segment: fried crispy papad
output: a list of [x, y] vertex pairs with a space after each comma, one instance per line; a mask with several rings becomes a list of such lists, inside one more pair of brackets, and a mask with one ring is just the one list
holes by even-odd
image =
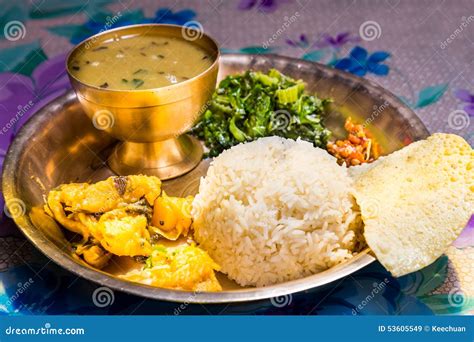
[[458, 236], [474, 211], [474, 152], [467, 142], [459, 136], [450, 134], [435, 134], [425, 140], [416, 142], [380, 160], [372, 167], [366, 168], [366, 172], [357, 174], [355, 178], [356, 196], [365, 226], [364, 237], [379, 261], [395, 276], [400, 276], [419, 270], [436, 260]]

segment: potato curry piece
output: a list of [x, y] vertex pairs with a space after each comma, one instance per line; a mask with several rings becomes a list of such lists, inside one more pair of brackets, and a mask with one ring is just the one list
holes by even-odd
[[161, 181], [156, 177], [139, 176], [112, 177], [94, 184], [82, 183], [76, 183], [64, 184], [50, 191], [47, 198], [47, 203], [44, 210], [53, 217], [62, 225], [70, 231], [83, 235], [84, 239], [88, 238], [90, 234], [89, 230], [78, 218], [78, 214], [82, 213], [86, 215], [99, 215], [117, 208], [123, 208], [132, 203], [136, 203], [143, 198], [150, 207], [161, 192]]
[[80, 256], [90, 265], [100, 269], [106, 266], [113, 254], [107, 252], [103, 248], [96, 244], [90, 243], [88, 244], [78, 244], [76, 247], [76, 254]]
[[140, 176], [112, 177], [94, 184], [80, 183], [63, 184], [49, 192], [44, 211], [69, 230], [82, 236], [82, 241], [74, 244], [76, 255], [80, 257], [87, 263], [97, 268], [105, 267], [113, 255], [147, 258], [146, 268], [139, 272], [131, 273], [124, 278], [161, 287], [201, 291], [217, 291], [221, 289], [214, 273], [219, 267], [206, 252], [193, 245], [170, 248], [169, 250], [162, 246], [156, 246], [157, 237], [161, 236], [169, 240], [176, 240], [180, 237], [188, 235], [192, 222], [191, 216], [192, 196], [184, 198], [172, 197], [161, 191], [161, 181], [155, 176]]
[[334, 142], [328, 142], [327, 147], [328, 152], [337, 158], [339, 164], [346, 164], [346, 166], [353, 166], [371, 162], [377, 159], [380, 155], [380, 146], [371, 135], [369, 131], [362, 124], [354, 124], [349, 116], [346, 121], [344, 127], [348, 134], [347, 138], [342, 140], [338, 140]]
[[172, 197], [167, 196], [164, 191], [163, 194], [155, 200], [152, 221], [152, 225], [151, 229], [155, 232], [165, 237], [170, 240], [176, 240], [181, 236], [187, 236], [192, 223], [191, 216], [191, 209], [193, 200], [193, 196], [187, 196], [186, 198]]
[[148, 224], [146, 215], [133, 212], [128, 209], [116, 209], [105, 213], [98, 219], [90, 215], [79, 214], [80, 221], [86, 226], [93, 237], [98, 240], [104, 249], [116, 255], [123, 256], [145, 256], [151, 254], [150, 234], [147, 228]]
[[205, 251], [192, 244], [190, 245], [180, 245], [176, 247], [166, 247], [162, 245], [155, 246], [151, 255], [147, 260], [145, 266], [140, 270], [134, 270], [120, 277], [124, 279], [153, 286], [182, 290], [193, 291], [221, 291], [222, 289], [215, 275], [220, 268]]
[[[64, 184], [49, 192], [44, 210], [67, 229], [83, 236], [83, 243], [94, 243], [112, 254], [123, 256], [148, 256], [151, 252], [151, 235], [158, 233], [165, 237], [175, 240], [181, 235], [187, 235], [191, 224], [191, 219], [185, 208], [191, 205], [192, 197], [184, 199], [167, 196], [163, 192], [163, 199], [159, 200], [161, 192], [161, 182], [157, 177], [149, 176], [128, 176], [126, 177], [112, 177], [94, 184], [82, 183]], [[152, 205], [159, 202], [158, 208], [160, 212], [153, 213]], [[81, 255], [85, 256], [84, 252], [87, 249], [81, 248]], [[104, 254], [95, 247], [92, 251]], [[154, 221], [158, 227], [153, 227]]]

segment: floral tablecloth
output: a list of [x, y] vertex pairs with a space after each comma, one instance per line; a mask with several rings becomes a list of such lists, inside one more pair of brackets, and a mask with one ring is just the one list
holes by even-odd
[[[186, 1], [90, 1], [74, 0], [12, 1], [0, 1], [0, 162], [2, 162], [9, 144], [23, 123], [44, 105], [70, 88], [64, 69], [65, 54], [74, 44], [91, 35], [110, 28], [145, 22], [183, 24], [201, 28], [219, 40], [223, 52], [258, 53], [277, 53], [323, 63], [375, 81], [394, 93], [414, 109], [431, 132], [454, 132], [474, 143], [473, 119], [474, 111], [474, 8], [471, 0], [445, 1], [369, 0], [321, 1], [296, 0]], [[397, 279], [392, 278], [377, 262], [321, 290], [244, 305], [210, 306], [166, 303], [149, 300], [101, 287], [61, 269], [31, 246], [12, 223], [7, 211], [2, 211], [0, 230], [0, 314], [231, 314], [238, 313], [261, 314], [435, 314], [472, 313], [474, 309], [474, 240], [472, 219], [459, 238], [440, 259], [425, 269]]]

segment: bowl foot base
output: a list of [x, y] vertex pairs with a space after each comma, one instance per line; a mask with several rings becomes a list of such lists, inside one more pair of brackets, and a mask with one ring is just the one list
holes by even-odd
[[111, 169], [116, 173], [120, 175], [124, 175], [140, 174], [156, 176], [163, 180], [174, 178], [182, 175], [190, 171], [199, 164], [203, 155], [203, 150], [199, 141], [193, 137], [186, 135], [181, 135], [179, 137], [157, 142], [149, 143], [119, 142], [112, 152], [108, 159], [108, 163]]

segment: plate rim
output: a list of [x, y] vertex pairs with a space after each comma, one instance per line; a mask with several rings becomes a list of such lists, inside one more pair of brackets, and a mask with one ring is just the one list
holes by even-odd
[[[244, 288], [230, 291], [214, 292], [196, 292], [159, 288], [124, 280], [100, 270], [86, 266], [76, 261], [71, 257], [63, 257], [67, 252], [50, 242], [42, 232], [33, 226], [26, 214], [13, 219], [20, 230], [32, 244], [48, 258], [64, 269], [97, 284], [142, 297], [171, 302], [184, 302], [196, 304], [215, 304], [249, 302], [284, 296], [317, 288], [343, 278], [368, 265], [376, 260], [369, 252], [368, 248], [348, 260], [325, 271], [302, 278], [266, 287], [252, 288]], [[27, 142], [37, 124], [48, 119], [48, 115], [52, 115], [52, 107], [74, 100], [76, 96], [72, 89], [63, 95], [53, 100], [40, 109], [22, 126], [9, 147], [3, 163], [2, 182], [2, 191], [6, 202], [19, 198], [15, 183], [15, 175], [16, 167], [22, 148]], [[233, 59], [248, 59], [252, 60], [264, 58], [272, 61], [277, 60], [304, 65], [313, 66], [338, 75], [391, 98], [397, 109], [402, 109], [401, 114], [404, 119], [414, 126], [421, 138], [428, 136], [429, 132], [415, 112], [389, 91], [373, 81], [358, 77], [346, 72], [328, 67], [319, 63], [273, 54], [221, 54], [220, 64]]]

